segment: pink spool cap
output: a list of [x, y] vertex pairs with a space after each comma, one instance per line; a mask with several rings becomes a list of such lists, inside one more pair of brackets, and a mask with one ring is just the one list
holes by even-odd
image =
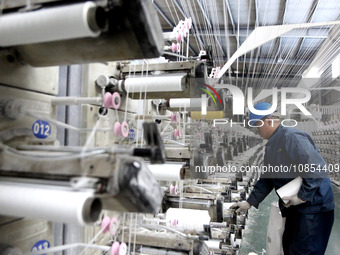
[[116, 241], [112, 244], [111, 249], [111, 255], [119, 255], [119, 251], [120, 247], [119, 242]]
[[126, 138], [127, 136], [128, 138], [129, 131], [129, 127], [127, 122], [125, 121], [123, 121], [121, 127], [121, 135]]
[[181, 42], [183, 39], [181, 32], [179, 32], [176, 38], [177, 42]]
[[110, 233], [112, 236], [116, 235], [119, 225], [119, 222], [117, 218], [113, 217], [111, 221], [110, 222], [109, 229]]
[[105, 108], [109, 109], [112, 105], [112, 94], [108, 92], [107, 91], [104, 95], [103, 99], [104, 105]]
[[188, 32], [188, 30], [184, 25], [181, 32], [181, 35], [182, 33], [183, 37], [186, 37]]
[[180, 47], [181, 49], [180, 43], [177, 43], [177, 53], [180, 53]]
[[192, 25], [192, 21], [191, 16], [189, 19], [188, 17], [185, 21], [185, 25], [187, 29], [191, 29]]
[[173, 226], [177, 226], [178, 224], [178, 219], [172, 219], [171, 222], [172, 227]]
[[178, 185], [176, 183], [175, 188], [175, 190], [174, 191], [176, 196], [178, 193]]
[[119, 93], [118, 92], [114, 92], [112, 96], [112, 107], [117, 110], [117, 108], [118, 110], [121, 104], [121, 98]]
[[169, 188], [170, 195], [171, 194], [175, 194], [175, 186], [174, 186], [171, 184]]
[[171, 50], [172, 48], [172, 52], [176, 52], [177, 50], [177, 44], [176, 43], [172, 43]]
[[103, 233], [105, 233], [110, 230], [110, 221], [111, 221], [110, 217], [106, 216], [105, 216], [102, 221], [101, 224], [101, 228], [103, 231]]
[[125, 242], [123, 242], [120, 244], [119, 251], [119, 255], [126, 255], [127, 253], [127, 246]]
[[173, 133], [174, 139], [177, 139], [177, 135], [178, 133], [176, 128]]
[[115, 122], [113, 130], [114, 130], [114, 135], [118, 137], [119, 136], [121, 136], [121, 124], [119, 122]]
[[177, 114], [171, 113], [171, 121], [174, 122], [179, 122], [180, 118], [180, 116], [179, 112], [175, 113]]
[[220, 71], [220, 67], [217, 67], [215, 73], [214, 78], [218, 78], [218, 75]]
[[179, 130], [175, 130], [176, 134], [175, 137], [180, 138], [178, 139], [182, 138], [181, 129], [177, 129]]

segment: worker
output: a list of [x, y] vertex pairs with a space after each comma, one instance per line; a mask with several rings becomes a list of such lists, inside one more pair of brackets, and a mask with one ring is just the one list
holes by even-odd
[[[269, 115], [257, 115], [251, 112], [249, 113], [249, 122], [254, 129], [256, 128], [261, 137], [268, 140], [265, 150], [264, 161], [264, 166], [291, 166], [291, 169], [298, 167], [314, 168], [314, 171], [309, 171], [313, 176], [302, 176], [302, 184], [297, 194], [292, 196], [279, 198], [279, 205], [282, 217], [286, 218], [285, 228], [282, 239], [283, 250], [285, 255], [309, 255], [313, 254], [318, 255], [324, 254], [326, 249], [333, 224], [334, 218], [334, 199], [332, 187], [327, 171], [327, 166], [310, 136], [306, 133], [293, 127], [286, 127], [281, 124], [278, 116], [275, 116], [275, 112]], [[261, 176], [255, 185], [253, 190], [246, 201], [236, 203], [230, 208], [238, 208], [237, 212], [250, 209], [252, 205], [257, 209], [259, 205], [273, 189], [278, 189], [289, 182], [293, 179], [291, 175], [287, 179], [287, 173], [273, 173], [275, 174]], [[267, 110], [271, 108], [271, 104], [264, 102], [260, 102], [253, 107], [258, 110]]]

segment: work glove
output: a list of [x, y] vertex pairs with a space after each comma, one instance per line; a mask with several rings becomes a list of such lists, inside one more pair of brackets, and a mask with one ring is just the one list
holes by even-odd
[[283, 206], [287, 208], [291, 206], [295, 206], [303, 203], [307, 201], [301, 200], [297, 195], [293, 195], [291, 196], [283, 197], [282, 199], [284, 203], [283, 202]]
[[244, 202], [238, 202], [234, 204], [229, 208], [232, 209], [237, 209], [236, 212], [238, 213], [242, 211], [248, 211], [246, 210], [250, 209], [251, 205], [246, 201], [242, 201]]

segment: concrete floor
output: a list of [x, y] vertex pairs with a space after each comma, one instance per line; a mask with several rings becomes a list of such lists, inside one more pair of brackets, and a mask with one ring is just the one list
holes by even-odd
[[[260, 205], [258, 210], [252, 208], [249, 212], [249, 218], [247, 224], [247, 226], [242, 244], [239, 255], [246, 255], [251, 252], [254, 252], [258, 254], [262, 254], [262, 250], [266, 248], [266, 242], [267, 226], [268, 222], [270, 205], [272, 201], [277, 201], [277, 196], [275, 192], [271, 192], [267, 197]], [[335, 255], [340, 254], [340, 187], [333, 186], [335, 201], [336, 208], [335, 209], [335, 219], [329, 243], [325, 255]]]

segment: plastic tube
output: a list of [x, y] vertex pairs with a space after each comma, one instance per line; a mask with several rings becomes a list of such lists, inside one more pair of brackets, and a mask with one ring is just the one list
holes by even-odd
[[185, 79], [187, 75], [186, 73], [181, 73], [177, 74], [170, 74], [151, 76], [146, 77], [142, 77], [126, 78], [124, 85], [125, 91], [129, 93], [138, 92], [158, 92], [179, 91], [183, 91], [183, 86], [185, 82]]
[[93, 192], [77, 192], [59, 188], [57, 189], [44, 187], [37, 185], [28, 185], [30, 186], [18, 185], [15, 183], [5, 182], [7, 183], [0, 183], [0, 214], [3, 215], [32, 218], [44, 219], [57, 222], [76, 223], [82, 225], [90, 224], [96, 221], [98, 218], [102, 209], [101, 203], [99, 199], [94, 197]]
[[100, 29], [96, 20], [96, 11], [97, 7], [95, 3], [88, 1], [88, 2], [79, 4], [69, 5], [53, 8], [47, 8], [32, 12], [7, 14], [1, 16], [0, 23], [0, 46], [6, 47], [9, 46], [55, 41], [88, 37], [97, 37], [100, 33]]
[[100, 149], [89, 152], [73, 154], [61, 155], [45, 156], [28, 154], [17, 150], [8, 146], [1, 144], [0, 143], [0, 148], [4, 148], [2, 149], [7, 150], [11, 153], [30, 159], [34, 158], [38, 161], [50, 161], [76, 159], [84, 158], [102, 154], [107, 152], [108, 151], [104, 149]]
[[28, 252], [24, 254], [27, 255], [35, 255], [42, 254], [53, 253], [57, 252], [74, 248], [82, 247], [86, 248], [90, 248], [105, 251], [110, 251], [111, 247], [107, 246], [90, 244], [78, 243], [74, 243], [72, 244], [68, 244], [54, 247], [46, 249], [40, 251]]
[[88, 104], [102, 104], [103, 100], [101, 97], [57, 97], [52, 99], [52, 105], [71, 105]]
[[183, 170], [182, 172], [183, 163], [168, 163], [164, 164], [149, 164], [148, 167], [157, 180], [172, 181], [177, 181], [183, 179]]

